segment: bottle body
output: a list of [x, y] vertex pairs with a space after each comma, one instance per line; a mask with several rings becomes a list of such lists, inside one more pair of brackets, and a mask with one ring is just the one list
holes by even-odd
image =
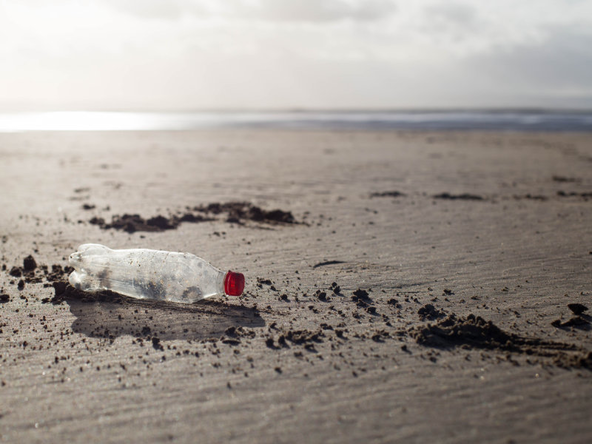
[[225, 283], [227, 277], [231, 272], [225, 273], [193, 254], [144, 249], [113, 250], [98, 244], [84, 244], [79, 247], [78, 251], [70, 255], [70, 264], [75, 270], [69, 276], [69, 283], [76, 288], [85, 291], [95, 291], [108, 290], [139, 299], [164, 300], [183, 303], [192, 303], [208, 297], [225, 294]]

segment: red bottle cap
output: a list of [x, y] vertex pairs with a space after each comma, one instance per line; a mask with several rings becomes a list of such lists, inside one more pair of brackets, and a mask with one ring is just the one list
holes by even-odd
[[225, 278], [224, 286], [224, 290], [227, 295], [232, 296], [240, 296], [244, 289], [245, 281], [244, 274], [235, 272], [228, 271]]

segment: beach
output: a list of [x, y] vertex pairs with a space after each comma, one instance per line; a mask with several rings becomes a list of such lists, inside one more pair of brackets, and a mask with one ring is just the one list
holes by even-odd
[[[0, 442], [326, 442], [490, 442], [495, 443], [588, 442], [592, 437], [592, 235], [592, 133], [436, 131], [336, 131], [245, 128], [189, 131], [26, 132], [0, 134], [0, 400]], [[134, 300], [110, 294], [81, 295], [66, 288], [68, 256], [89, 241], [113, 248], [146, 248], [194, 253], [221, 269], [242, 272], [246, 278], [245, 292], [241, 298], [221, 297], [189, 305]]]

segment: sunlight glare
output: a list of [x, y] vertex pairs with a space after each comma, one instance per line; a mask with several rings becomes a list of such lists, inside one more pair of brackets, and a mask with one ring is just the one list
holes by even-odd
[[77, 111], [75, 112], [22, 113], [0, 116], [0, 131], [117, 131], [151, 129], [152, 123], [149, 115], [138, 113], [100, 112], [91, 112]]

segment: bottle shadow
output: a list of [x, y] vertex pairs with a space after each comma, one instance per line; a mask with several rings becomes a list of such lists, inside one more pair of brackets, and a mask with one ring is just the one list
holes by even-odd
[[91, 294], [85, 292], [81, 298], [81, 292], [73, 291], [63, 295], [60, 302], [66, 302], [75, 318], [71, 327], [74, 332], [83, 334], [89, 337], [114, 339], [118, 337], [127, 335], [138, 338], [157, 338], [161, 340], [204, 340], [221, 337], [229, 327], [247, 327], [252, 328], [263, 327], [265, 323], [257, 309], [242, 306], [228, 305], [223, 302], [206, 300], [190, 305], [184, 305], [160, 301], [146, 301], [129, 298], [108, 291]]

